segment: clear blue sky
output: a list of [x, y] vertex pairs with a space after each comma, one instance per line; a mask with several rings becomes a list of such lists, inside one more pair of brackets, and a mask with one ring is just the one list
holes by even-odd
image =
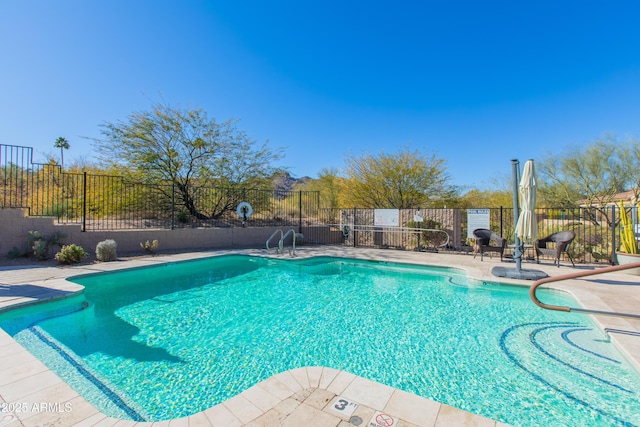
[[494, 177], [511, 174], [510, 158], [537, 159], [547, 152], [560, 153], [568, 146], [588, 143], [608, 132], [637, 139], [640, 135], [640, 1], [397, 1], [393, 2], [327, 1], [323, 2], [154, 0], [54, 1], [0, 0], [0, 143], [33, 146], [38, 154], [58, 154], [52, 144], [59, 135], [67, 138], [72, 146], [64, 158], [92, 158], [93, 148], [87, 137], [100, 137], [100, 123], [124, 120], [131, 112], [144, 110], [160, 98], [177, 107], [201, 107], [218, 120], [235, 118], [252, 139], [285, 149], [286, 157], [280, 162], [295, 175], [316, 177], [321, 168], [343, 167], [346, 154], [393, 152], [406, 145], [444, 158], [455, 184], [482, 187]]

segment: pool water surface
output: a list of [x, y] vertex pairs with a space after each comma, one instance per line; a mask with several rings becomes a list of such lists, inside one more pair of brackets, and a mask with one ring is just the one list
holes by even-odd
[[[240, 255], [229, 255], [159, 266], [74, 277], [69, 279], [86, 287], [83, 294], [64, 300], [15, 310], [0, 315], [0, 325], [105, 414], [121, 418], [152, 421], [172, 419], [203, 411], [278, 373], [303, 366], [325, 366], [349, 372], [403, 390], [516, 426], [557, 425], [635, 425], [640, 413], [640, 376], [586, 315], [544, 311], [529, 300], [528, 288], [473, 281], [457, 270], [327, 257], [298, 260], [279, 260]], [[549, 304], [576, 305], [573, 300], [563, 293], [545, 290], [540, 293]]]

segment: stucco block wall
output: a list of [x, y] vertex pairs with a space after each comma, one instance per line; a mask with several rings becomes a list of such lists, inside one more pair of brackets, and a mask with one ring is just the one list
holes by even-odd
[[114, 239], [118, 246], [118, 254], [142, 253], [140, 242], [159, 240], [159, 251], [202, 250], [221, 248], [264, 248], [266, 241], [278, 227], [242, 228], [193, 228], [169, 230], [165, 229], [156, 229], [82, 232], [79, 225], [55, 225], [52, 218], [37, 218], [25, 216], [25, 210], [17, 209], [0, 209], [0, 256], [5, 256], [15, 247], [22, 248], [28, 240], [28, 231], [37, 230], [47, 238], [57, 231], [66, 235], [61, 241], [64, 245], [73, 243], [82, 246], [89, 254], [94, 254], [97, 243], [107, 239]]

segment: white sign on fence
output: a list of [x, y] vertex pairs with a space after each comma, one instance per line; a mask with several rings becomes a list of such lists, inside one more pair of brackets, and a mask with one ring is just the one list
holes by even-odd
[[481, 228], [490, 229], [490, 209], [468, 209], [467, 212], [467, 238], [474, 238], [472, 233], [474, 229]]
[[399, 226], [399, 209], [374, 209], [374, 226]]

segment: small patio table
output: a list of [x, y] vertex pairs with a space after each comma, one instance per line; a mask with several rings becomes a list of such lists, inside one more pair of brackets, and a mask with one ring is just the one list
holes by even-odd
[[[530, 244], [524, 244], [524, 251], [522, 259], [525, 260], [531, 261], [535, 261], [535, 259], [534, 246]], [[515, 249], [515, 244], [510, 244], [506, 247], [511, 250], [511, 254], [505, 254], [505, 257], [509, 257], [513, 258], [513, 253]]]

